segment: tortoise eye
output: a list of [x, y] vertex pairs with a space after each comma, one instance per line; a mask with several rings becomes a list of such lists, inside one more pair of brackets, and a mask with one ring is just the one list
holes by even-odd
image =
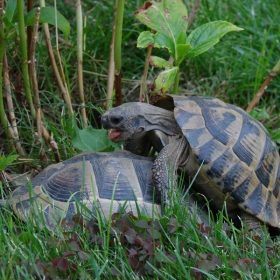
[[111, 123], [115, 124], [119, 124], [123, 119], [123, 117], [121, 116], [112, 116], [110, 119]]

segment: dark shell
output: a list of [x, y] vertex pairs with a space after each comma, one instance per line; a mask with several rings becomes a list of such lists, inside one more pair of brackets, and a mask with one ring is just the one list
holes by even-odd
[[71, 216], [82, 210], [81, 203], [87, 207], [93, 215], [97, 215], [97, 211], [106, 218], [111, 214], [119, 211], [124, 204], [127, 211], [132, 211], [136, 215], [138, 208], [141, 212], [150, 216], [160, 212], [160, 208], [159, 201], [154, 198], [153, 192], [152, 175], [151, 171], [153, 163], [153, 159], [138, 156], [126, 151], [120, 151], [112, 153], [101, 153], [93, 152], [83, 153], [61, 163], [50, 165], [30, 181], [33, 187], [26, 186], [17, 188], [13, 193], [10, 202], [14, 211], [22, 220], [26, 220], [32, 216], [30, 212], [39, 207], [33, 207], [32, 202], [44, 210], [43, 214], [47, 225], [51, 227], [56, 224], [58, 219], [64, 211], [66, 215]]
[[[277, 147], [262, 124], [250, 116], [244, 111], [236, 106], [227, 104], [216, 98], [200, 97], [181, 97], [173, 96], [175, 108], [174, 113], [176, 120], [180, 127], [190, 146], [190, 157], [189, 164], [186, 170], [191, 170], [190, 174], [196, 172], [201, 165], [203, 165], [198, 177], [198, 183], [201, 184], [201, 188], [208, 198], [213, 200], [213, 204], [218, 204], [216, 208], [221, 208], [224, 200], [228, 197], [229, 203], [237, 205], [242, 209], [252, 214], [264, 222], [275, 227], [279, 227], [280, 219], [280, 213], [279, 209], [280, 201], [279, 186], [280, 188], [279, 169], [279, 155]], [[215, 200], [219, 196], [224, 198]]]

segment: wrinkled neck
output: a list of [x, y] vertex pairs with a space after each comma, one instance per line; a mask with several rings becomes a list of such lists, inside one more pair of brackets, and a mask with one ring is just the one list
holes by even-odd
[[174, 112], [151, 105], [147, 104], [145, 106], [141, 106], [141, 113], [145, 120], [145, 131], [158, 130], [162, 131], [168, 135], [176, 135], [181, 134], [181, 130], [176, 121], [174, 117]]
[[149, 152], [151, 148], [151, 142], [147, 134], [144, 134], [146, 135], [140, 137], [136, 137], [126, 141], [124, 145], [124, 149], [129, 151], [137, 155], [144, 156], [148, 156]]

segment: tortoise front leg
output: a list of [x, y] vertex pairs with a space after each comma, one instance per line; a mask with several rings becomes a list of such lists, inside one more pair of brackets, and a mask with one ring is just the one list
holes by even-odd
[[176, 138], [163, 148], [160, 152], [153, 165], [152, 171], [152, 175], [154, 186], [156, 190], [156, 194], [161, 200], [163, 204], [167, 203], [167, 195], [170, 185], [172, 185], [176, 188], [177, 171], [180, 166], [185, 163], [188, 157], [188, 144], [185, 138], [181, 136], [177, 136]]

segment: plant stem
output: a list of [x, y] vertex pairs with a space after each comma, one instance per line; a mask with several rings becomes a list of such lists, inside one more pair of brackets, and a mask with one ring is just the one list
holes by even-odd
[[114, 47], [115, 70], [115, 79], [116, 87], [115, 85], [116, 91], [116, 106], [121, 105], [122, 101], [121, 82], [121, 53], [122, 33], [123, 18], [124, 10], [124, 0], [117, 0], [116, 22], [115, 36]]
[[76, 8], [77, 28], [77, 51], [78, 67], [77, 71], [78, 77], [78, 86], [79, 96], [81, 104], [81, 112], [83, 120], [83, 127], [86, 128], [87, 126], [87, 119], [85, 107], [84, 89], [83, 80], [83, 26], [82, 11], [81, 2], [80, 0], [76, 0]]
[[[29, 65], [30, 75], [34, 93], [34, 102], [36, 114], [37, 131], [38, 135], [38, 145], [40, 145], [40, 159], [43, 160], [47, 161], [45, 150], [44, 151], [42, 140], [43, 142], [42, 135], [43, 126], [42, 121], [42, 114], [40, 100], [38, 85], [36, 71], [35, 66], [36, 62], [35, 57], [35, 52], [36, 44], [38, 37], [39, 15], [40, 17], [40, 8], [37, 8], [35, 17], [35, 21], [34, 23], [32, 36], [30, 39], [29, 59], [30, 63]], [[49, 144], [48, 141], [47, 144]]]
[[[70, 115], [74, 114], [73, 113], [73, 109], [72, 106], [67, 87], [64, 85], [67, 84], [63, 82], [63, 79], [60, 74], [57, 66], [52, 47], [50, 35], [49, 28], [47, 23], [42, 23], [45, 36], [46, 44], [48, 51], [49, 56], [51, 63], [52, 68], [58, 84], [60, 90], [63, 96], [63, 98], [65, 102], [68, 106], [68, 110]], [[43, 0], [39, 0], [40, 6], [41, 7], [45, 7], [45, 1]]]
[[124, 0], [117, 0], [116, 20], [115, 35], [114, 47], [115, 67], [116, 71], [119, 72], [121, 71], [121, 53], [122, 33], [123, 18], [124, 10]]
[[258, 103], [263, 95], [265, 91], [271, 82], [274, 78], [280, 71], [280, 58], [272, 70], [269, 75], [261, 86], [257, 93], [255, 95], [253, 99], [246, 109], [247, 112], [251, 111]]
[[199, 7], [202, 1], [203, 0], [197, 0], [195, 5], [190, 14], [188, 18], [188, 23], [187, 30], [191, 24], [192, 23], [194, 19], [196, 14], [197, 14]]
[[9, 124], [5, 113], [3, 98], [3, 80], [2, 76], [3, 68], [3, 61], [4, 53], [6, 45], [6, 41], [1, 36], [0, 39], [0, 74], [1, 72], [0, 79], [0, 116], [1, 122], [3, 126], [4, 130], [7, 136], [9, 134], [8, 131]]
[[179, 77], [180, 71], [179, 66], [174, 80], [173, 90], [173, 94], [177, 94], [178, 93], [179, 85]]
[[150, 62], [149, 61], [149, 57], [151, 56], [152, 50], [153, 47], [149, 46], [147, 50], [147, 52], [146, 56], [144, 69], [142, 78], [141, 82], [140, 89], [139, 99], [143, 98], [145, 94], [145, 90], [147, 87], [146, 83], [148, 74], [149, 66]]
[[27, 44], [25, 28], [24, 15], [24, 1], [20, 0], [17, 0], [18, 14], [18, 18], [19, 34], [20, 42], [19, 42], [21, 53], [22, 72], [22, 76], [24, 83], [24, 89], [26, 98], [29, 105], [32, 117], [35, 119], [36, 116], [32, 98], [32, 95], [30, 85], [29, 73], [28, 69], [27, 50]]
[[110, 48], [110, 54], [108, 71], [107, 82], [107, 87], [106, 94], [107, 92], [106, 110], [109, 110], [112, 106], [112, 102], [114, 90], [114, 80], [115, 70], [114, 51], [115, 32], [116, 20], [116, 12], [115, 10], [114, 16], [114, 20], [112, 34]]

